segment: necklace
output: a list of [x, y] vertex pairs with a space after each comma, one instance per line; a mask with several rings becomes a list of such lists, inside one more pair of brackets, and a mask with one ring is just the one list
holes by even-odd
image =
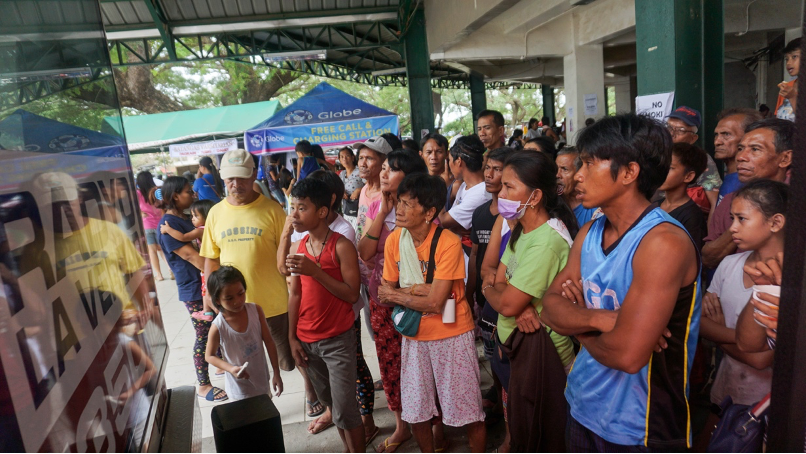
[[[318, 267], [321, 268], [321, 262], [320, 264], [321, 256], [322, 254], [331, 230], [329, 228], [324, 239], [319, 254], [315, 256], [315, 262]], [[310, 236], [309, 236], [308, 240], [311, 250], [312, 254], [314, 252], [314, 248], [313, 243]]]

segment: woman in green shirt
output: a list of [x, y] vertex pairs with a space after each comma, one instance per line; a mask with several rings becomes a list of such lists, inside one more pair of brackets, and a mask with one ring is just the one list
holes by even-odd
[[512, 452], [564, 451], [565, 401], [563, 393], [566, 375], [574, 359], [573, 344], [567, 336], [560, 335], [541, 325], [539, 315], [542, 309], [542, 297], [554, 278], [566, 264], [572, 240], [578, 229], [574, 214], [557, 194], [556, 165], [547, 154], [528, 151], [515, 151], [505, 160], [498, 204], [499, 212], [504, 218], [517, 221], [495, 276], [487, 276], [481, 291], [499, 315], [497, 326], [497, 342], [512, 362], [507, 411], [510, 427]]

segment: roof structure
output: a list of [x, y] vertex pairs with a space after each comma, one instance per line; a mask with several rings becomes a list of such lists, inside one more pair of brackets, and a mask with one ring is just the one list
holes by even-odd
[[[108, 37], [113, 64], [117, 66], [225, 58], [253, 64], [260, 63], [281, 69], [305, 72], [321, 76], [382, 86], [406, 86], [406, 67], [403, 45], [410, 16], [419, 1], [401, 0], [204, 0], [101, 0], [101, 11]], [[431, 67], [433, 85], [445, 87], [465, 87], [468, 82], [468, 74], [444, 64], [434, 63]]]
[[[122, 118], [129, 149], [132, 153], [145, 153], [157, 151], [162, 147], [172, 144], [224, 138], [241, 137], [245, 131], [257, 123], [273, 116], [281, 107], [279, 101], [265, 101], [247, 104], [145, 115], [130, 116]], [[101, 132], [122, 135], [120, 117], [114, 116], [105, 118]]]
[[[146, 65], [216, 59], [228, 59], [249, 64], [263, 64], [281, 69], [304, 72], [325, 77], [380, 86], [407, 86], [405, 40], [412, 12], [422, 4], [421, 0], [100, 0], [100, 5], [90, 0], [40, 1], [11, 0], [0, 2], [0, 60], [10, 57], [25, 78], [25, 84], [16, 84], [13, 92], [0, 92], [0, 109], [12, 108], [66, 89], [109, 77], [108, 60], [115, 66]], [[432, 86], [444, 88], [466, 88], [470, 85], [467, 72], [442, 62], [435, 61], [430, 64]], [[51, 74], [37, 75], [37, 67], [49, 68], [62, 67], [80, 76], [55, 77]], [[108, 41], [108, 49], [103, 48], [97, 20], [100, 14]], [[499, 80], [488, 83], [488, 88], [499, 88], [513, 83]], [[70, 62], [93, 60], [96, 64], [75, 65]]]

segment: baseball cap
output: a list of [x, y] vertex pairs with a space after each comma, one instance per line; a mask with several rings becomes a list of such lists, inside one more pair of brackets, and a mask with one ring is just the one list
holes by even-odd
[[254, 169], [254, 161], [250, 153], [243, 149], [237, 149], [226, 152], [222, 157], [219, 171], [221, 179], [236, 178], [248, 178], [252, 176]]
[[47, 172], [41, 174], [33, 180], [33, 192], [35, 197], [46, 204], [61, 202], [72, 201], [78, 199], [78, 190], [77, 185], [73, 177], [66, 173], [62, 172]]
[[700, 112], [695, 109], [685, 106], [680, 106], [670, 114], [667, 118], [676, 118], [682, 121], [688, 125], [693, 126], [699, 128], [701, 125], [701, 116]]
[[358, 142], [352, 145], [355, 148], [362, 146], [369, 148], [377, 152], [382, 154], [387, 155], [393, 151], [392, 148], [384, 138], [380, 136], [375, 136], [363, 142]]

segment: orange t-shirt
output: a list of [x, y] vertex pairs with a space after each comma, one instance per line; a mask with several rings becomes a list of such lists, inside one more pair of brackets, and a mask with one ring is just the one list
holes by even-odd
[[[434, 280], [446, 280], [453, 281], [450, 298], [456, 299], [456, 322], [448, 324], [442, 323], [442, 314], [424, 313], [421, 319], [417, 335], [409, 338], [420, 341], [427, 341], [444, 339], [463, 334], [474, 329], [474, 325], [469, 305], [465, 297], [465, 288], [464, 279], [465, 275], [463, 251], [460, 238], [448, 230], [443, 230], [440, 237], [435, 254]], [[399, 279], [399, 240], [402, 229], [395, 229], [389, 236], [386, 242], [383, 278], [388, 281], [396, 283]], [[431, 229], [425, 241], [416, 248], [424, 279], [426, 278], [432, 239], [437, 226], [432, 224]]]

